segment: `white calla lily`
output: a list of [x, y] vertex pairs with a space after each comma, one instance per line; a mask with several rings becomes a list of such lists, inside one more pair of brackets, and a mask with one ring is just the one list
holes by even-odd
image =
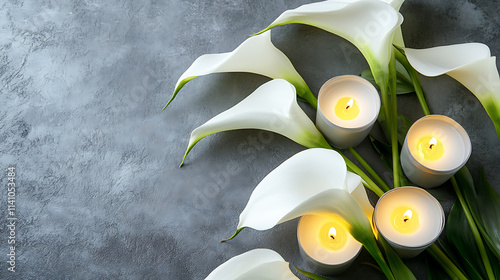
[[425, 49], [414, 49], [406, 48], [404, 49], [409, 62], [417, 71], [426, 76], [432, 77], [447, 74], [461, 83], [471, 91], [479, 100], [494, 123], [499, 140], [500, 138], [500, 79], [496, 63], [496, 57], [490, 57], [490, 49], [486, 45], [479, 43], [468, 43], [437, 47]]
[[239, 129], [260, 129], [275, 132], [285, 136], [302, 145], [309, 148], [329, 148], [329, 145], [313, 123], [297, 104], [295, 90], [294, 86], [285, 80], [279, 79], [267, 82], [258, 88], [246, 98], [231, 108], [219, 114], [194, 130], [191, 134], [187, 150], [183, 158], [183, 162], [189, 152], [198, 141], [207, 136], [218, 132]]
[[247, 279], [292, 280], [299, 279], [290, 270], [289, 265], [279, 254], [272, 250], [268, 249], [255, 249], [234, 257], [219, 266], [206, 277], [205, 280], [228, 280]]
[[214, 73], [229, 72], [248, 72], [263, 75], [275, 79], [285, 79], [294, 85], [297, 90], [297, 94], [306, 100], [316, 108], [317, 104], [317, 100], [314, 96], [305, 82], [295, 69], [286, 55], [274, 46], [271, 41], [271, 32], [266, 32], [260, 35], [252, 37], [246, 40], [234, 50], [232, 52], [217, 54], [209, 54], [203, 55], [196, 59], [193, 63], [181, 76], [177, 81], [173, 95], [165, 107], [169, 105], [183, 86], [191, 80], [197, 77]]
[[378, 85], [382, 87], [386, 87], [388, 83], [389, 71], [389, 62], [391, 57], [394, 32], [401, 24], [403, 19], [402, 15], [387, 3], [379, 0], [361, 0], [351, 1], [331, 0], [303, 5], [293, 10], [288, 10], [283, 13], [272, 23], [266, 29], [256, 34], [259, 34], [277, 26], [293, 23], [298, 23], [310, 25], [320, 28], [344, 38], [354, 44], [362, 53], [370, 66], [374, 77]]
[[[371, 232], [370, 224], [367, 215], [371, 216], [373, 208], [369, 202], [360, 177], [347, 171], [343, 157], [337, 151], [325, 149], [310, 149], [299, 153], [284, 162], [265, 177], [254, 190], [245, 208], [241, 214], [238, 229], [249, 227], [259, 230], [267, 230], [278, 224], [306, 214], [329, 212], [334, 212], [342, 215], [348, 221], [361, 224], [367, 231]], [[343, 215], [346, 210], [350, 214]], [[363, 210], [366, 209], [366, 216]]]
[[309, 149], [295, 155], [283, 163], [266, 176], [257, 186], [251, 196], [245, 208], [240, 215], [240, 219], [236, 233], [230, 239], [234, 238], [242, 229], [248, 227], [260, 230], [269, 229], [280, 223], [308, 214], [337, 214], [345, 220], [344, 225], [351, 235], [365, 247], [375, 259], [388, 279], [395, 279], [376, 244], [369, 218], [373, 212], [373, 208], [369, 202], [360, 177], [353, 173], [348, 172], [343, 158], [338, 152], [326, 149]]

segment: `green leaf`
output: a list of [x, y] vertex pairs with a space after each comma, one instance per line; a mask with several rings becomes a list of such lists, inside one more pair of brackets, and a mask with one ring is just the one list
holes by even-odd
[[[400, 146], [403, 146], [404, 142], [405, 139], [408, 132], [413, 123], [413, 122], [403, 115], [398, 113], [398, 142]], [[377, 120], [380, 123], [386, 139], [390, 139], [389, 136], [389, 132], [387, 131], [385, 123], [386, 121], [384, 110], [380, 110], [379, 115]]]
[[[446, 238], [442, 237], [437, 240], [437, 244], [438, 244], [442, 251], [453, 263], [463, 274], [465, 270], [462, 265], [459, 259], [459, 255]], [[442, 267], [444, 270], [444, 266], [439, 266]]]
[[382, 162], [387, 169], [390, 170], [392, 169], [392, 158], [391, 154], [392, 154], [391, 150], [391, 146], [380, 141], [375, 138], [371, 135], [369, 135], [370, 140], [373, 147], [379, 155]]
[[413, 123], [411, 120], [410, 120], [405, 116], [401, 114], [398, 114], [398, 141], [401, 146], [403, 146], [406, 136], [409, 130]]
[[380, 241], [382, 244], [386, 254], [387, 260], [391, 269], [395, 279], [408, 280], [412, 280], [412, 279], [416, 280], [416, 278], [406, 265], [403, 263], [401, 259], [393, 249], [381, 235], [380, 236]]
[[[384, 165], [388, 170], [392, 170], [392, 155], [391, 146], [380, 141], [373, 137], [374, 136], [369, 135], [371, 143], [375, 150], [379, 153], [380, 159]], [[405, 186], [412, 185], [411, 181], [406, 178], [406, 177], [402, 171], [401, 166], [400, 168], [400, 184], [401, 186]]]
[[[415, 92], [415, 91], [411, 82], [406, 80], [406, 75], [408, 75], [405, 69], [406, 74], [399, 73], [399, 69], [397, 69], [397, 76], [396, 93], [399, 94], [405, 94]], [[375, 80], [372, 74], [371, 70], [366, 70], [361, 73], [361, 77], [367, 80], [371, 83], [379, 90], [381, 90], [375, 81]]]
[[482, 170], [478, 179], [475, 187], [471, 176], [467, 168], [463, 167], [455, 176], [460, 188], [463, 192], [466, 200], [471, 210], [472, 215], [477, 225], [482, 237], [491, 251], [496, 256], [497, 260], [493, 260], [493, 262], [500, 262], [500, 196], [489, 184], [485, 176], [484, 170]]
[[426, 258], [427, 272], [428, 280], [446, 280], [451, 279], [447, 273], [438, 265], [434, 262], [429, 261], [429, 258]]
[[[412, 123], [408, 118], [401, 114], [398, 114], [398, 135], [399, 151], [404, 143], [405, 138], [408, 131], [412, 124]], [[380, 153], [384, 150], [380, 145], [379, 148], [375, 147], [381, 156], [381, 158], [384, 163], [389, 170], [392, 170], [392, 150], [390, 146], [385, 146], [389, 148], [388, 153]], [[381, 110], [378, 117], [378, 122], [380, 123], [386, 139], [389, 139], [389, 132], [387, 129], [387, 125], [385, 124], [386, 120], [384, 110]], [[400, 186], [413, 185], [413, 183], [405, 177], [402, 171], [401, 165], [398, 164], [399, 172], [400, 176], [399, 177], [399, 182]]]
[[[500, 275], [500, 262], [494, 261], [491, 263], [494, 273], [494, 275]], [[495, 256], [494, 255], [489, 248], [485, 248], [487, 249], [488, 256], [490, 260], [495, 260]]]
[[410, 75], [402, 63], [398, 61], [396, 61], [396, 68], [398, 79], [400, 79], [402, 83], [412, 87], [413, 90], [413, 88], [411, 80], [412, 80]]
[[476, 244], [475, 240], [460, 203], [457, 200], [454, 204], [449, 214], [446, 226], [446, 236], [455, 249], [459, 252], [459, 254], [455, 254], [461, 261], [470, 279], [486, 279], [487, 277], [483, 264], [481, 260], [481, 256]]
[[299, 269], [295, 264], [293, 264], [295, 268], [296, 268], [298, 272], [314, 280], [329, 280], [329, 279], [313, 273], [312, 272], [308, 272], [304, 270]]
[[476, 215], [480, 217], [479, 221], [481, 226], [479, 228], [488, 246], [492, 252], [498, 259], [497, 264], [500, 259], [500, 196], [491, 186], [488, 182], [485, 175], [484, 170], [481, 170], [476, 186], [477, 196], [478, 213], [473, 213], [474, 217]]

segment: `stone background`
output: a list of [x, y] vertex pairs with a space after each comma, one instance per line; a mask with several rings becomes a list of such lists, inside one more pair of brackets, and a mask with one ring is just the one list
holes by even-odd
[[[202, 279], [220, 264], [232, 257], [254, 248], [270, 248], [281, 254], [286, 260], [304, 268], [296, 244], [296, 219], [266, 231], [245, 230], [233, 242], [219, 243], [234, 232], [240, 213], [257, 183], [275, 167], [304, 148], [280, 135], [273, 135], [268, 143], [259, 142], [259, 130], [244, 130], [216, 134], [201, 141], [192, 151], [182, 169], [178, 168], [191, 131], [212, 117], [240, 101], [269, 78], [242, 73], [216, 74], [197, 78], [187, 84], [167, 110], [161, 110], [170, 97], [178, 78], [199, 55], [231, 51], [252, 34], [265, 27], [284, 11], [313, 1], [218, 0], [120, 1], [21, 1], [11, 0], [0, 3], [0, 170], [2, 186], [0, 209], [0, 223], [6, 225], [7, 167], [16, 167], [16, 216], [19, 220], [16, 230], [16, 273], [7, 272], [7, 233], [5, 225], [0, 227], [0, 279]], [[434, 0], [407, 0], [401, 11], [405, 18], [403, 29], [407, 46], [418, 48], [477, 41], [489, 45], [493, 55], [500, 54], [499, 27], [499, 7], [495, 1]], [[327, 79], [340, 74], [358, 74], [369, 67], [355, 47], [338, 37], [310, 26], [290, 25], [276, 28], [272, 36], [273, 43], [286, 54], [315, 94]], [[475, 177], [483, 165], [492, 185], [500, 192], [499, 145], [492, 123], [476, 98], [462, 86], [449, 77], [421, 78], [433, 112], [447, 115], [459, 122], [467, 130], [472, 141], [473, 153], [467, 165]], [[333, 279], [383, 279], [383, 275], [362, 262], [374, 262], [364, 250], [350, 271]], [[399, 97], [399, 110], [415, 121], [422, 115], [415, 95]], [[419, 279], [425, 279], [427, 254], [406, 261]], [[358, 149], [383, 175], [388, 176], [366, 140]], [[432, 191], [448, 210], [454, 198], [449, 185]], [[237, 146], [248, 144], [257, 139], [256, 147], [251, 154], [239, 154]], [[308, 105], [301, 105], [312, 119], [315, 113]]]

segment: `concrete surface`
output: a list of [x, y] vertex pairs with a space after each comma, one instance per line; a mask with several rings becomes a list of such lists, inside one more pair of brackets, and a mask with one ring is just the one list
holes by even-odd
[[[176, 80], [197, 57], [203, 54], [231, 51], [250, 35], [262, 29], [284, 11], [313, 1], [216, 0], [212, 1], [102, 1], [92, 0], [70, 1], [9, 1], [0, 4], [0, 77], [1, 81], [0, 110], [0, 179], [2, 183], [0, 210], [0, 224], [7, 225], [7, 167], [15, 166], [16, 273], [8, 272], [9, 234], [5, 225], [0, 227], [0, 279], [202, 279], [227, 259], [251, 249], [261, 247], [276, 250], [287, 260], [303, 268], [296, 241], [296, 219], [266, 231], [244, 230], [235, 241], [219, 243], [233, 233], [240, 213], [257, 183], [276, 166], [304, 148], [280, 135], [272, 135], [267, 144], [259, 140], [262, 132], [250, 130], [222, 133], [205, 138], [193, 149], [182, 169], [178, 168], [191, 130], [241, 100], [268, 79], [254, 74], [218, 74], [197, 78], [186, 85], [168, 109], [161, 110], [173, 91]], [[475, 41], [489, 44], [493, 55], [500, 55], [498, 4], [494, 1], [424, 1], [408, 0], [401, 9], [405, 19], [403, 29], [407, 46], [418, 48]], [[290, 59], [315, 93], [328, 78], [343, 74], [358, 74], [368, 66], [354, 47], [334, 35], [308, 26], [292, 25], [275, 28], [272, 40]], [[490, 183], [500, 192], [499, 145], [492, 123], [475, 97], [450, 77], [422, 78], [432, 110], [455, 118], [468, 132], [473, 144], [473, 153], [467, 165], [475, 176], [483, 165]], [[374, 262], [364, 251], [350, 271], [333, 279], [383, 279], [383, 275], [362, 262]], [[414, 95], [399, 98], [400, 111], [415, 120], [422, 115]], [[406, 262], [420, 280], [426, 278], [426, 254]], [[366, 140], [358, 150], [384, 174], [384, 170]], [[453, 196], [448, 185], [433, 191], [449, 210]], [[256, 147], [248, 155], [237, 152], [239, 144], [248, 145], [253, 141]], [[308, 105], [302, 104], [305, 111], [313, 118], [314, 112]]]

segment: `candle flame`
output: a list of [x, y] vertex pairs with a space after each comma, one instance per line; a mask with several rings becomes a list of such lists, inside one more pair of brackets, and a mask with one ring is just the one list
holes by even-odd
[[354, 100], [351, 98], [347, 103], [346, 105], [346, 109], [349, 109], [352, 105], [353, 107]]
[[433, 147], [434, 146], [438, 143], [437, 142], [436, 138], [432, 138], [429, 142], [429, 148], [432, 149]]
[[407, 220], [411, 219], [412, 215], [412, 211], [410, 210], [408, 210], [404, 213], [403, 218], [404, 222], [409, 221]]
[[336, 229], [333, 227], [331, 227], [329, 231], [329, 236], [330, 238], [335, 239], [336, 235]]

